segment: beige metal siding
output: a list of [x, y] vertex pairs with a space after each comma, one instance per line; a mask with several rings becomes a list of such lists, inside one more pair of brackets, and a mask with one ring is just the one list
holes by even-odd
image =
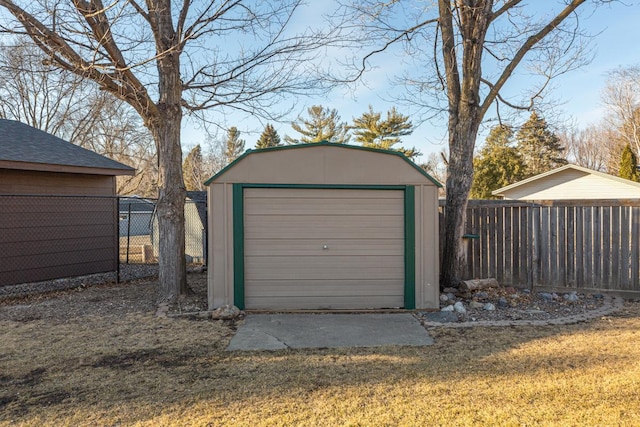
[[404, 302], [404, 192], [397, 190], [293, 189], [249, 189], [245, 190], [244, 210], [245, 216], [245, 306], [249, 309], [350, 309], [402, 307]]
[[426, 177], [399, 156], [350, 148], [331, 146], [318, 146], [299, 149], [277, 150], [250, 154], [218, 177], [218, 182], [305, 184], [321, 183], [328, 184], [411, 184], [427, 181]]

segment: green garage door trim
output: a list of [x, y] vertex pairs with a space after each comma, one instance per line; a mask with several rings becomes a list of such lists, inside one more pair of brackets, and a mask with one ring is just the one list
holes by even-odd
[[404, 196], [404, 309], [415, 309], [415, 186], [406, 185], [336, 185], [314, 184], [253, 184], [235, 183], [233, 187], [233, 242], [234, 248], [233, 252], [234, 258], [234, 304], [241, 309], [245, 309], [245, 273], [244, 240], [244, 188], [277, 188], [300, 189], [342, 189], [373, 190], [404, 190]]

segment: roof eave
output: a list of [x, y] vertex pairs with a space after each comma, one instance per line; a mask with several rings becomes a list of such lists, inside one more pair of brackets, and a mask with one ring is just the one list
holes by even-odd
[[70, 173], [96, 175], [105, 175], [114, 176], [127, 175], [131, 176], [135, 175], [136, 169], [126, 166], [122, 168], [103, 168], [63, 165], [39, 163], [14, 161], [0, 160], [0, 169], [24, 170], [35, 171]]

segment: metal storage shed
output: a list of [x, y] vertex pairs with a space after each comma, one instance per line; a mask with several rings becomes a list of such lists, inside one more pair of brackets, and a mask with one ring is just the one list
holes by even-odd
[[209, 194], [209, 270], [208, 283], [209, 309], [231, 303], [243, 309], [285, 310], [320, 309], [438, 308], [438, 182], [400, 153], [324, 142], [249, 151], [206, 182]]

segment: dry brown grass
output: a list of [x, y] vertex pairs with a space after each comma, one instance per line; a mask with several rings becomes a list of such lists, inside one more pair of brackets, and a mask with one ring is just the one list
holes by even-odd
[[131, 311], [115, 316], [85, 314], [67, 320], [42, 317], [36, 320], [0, 318], [0, 425], [199, 426], [289, 426], [294, 425], [333, 426], [521, 425], [640, 426], [640, 303], [627, 303], [622, 313], [587, 324], [559, 327], [484, 328], [432, 331], [437, 344], [422, 348], [393, 347], [373, 349], [292, 350], [273, 352], [228, 353], [224, 351], [234, 327], [217, 322], [156, 318], [153, 313]]

